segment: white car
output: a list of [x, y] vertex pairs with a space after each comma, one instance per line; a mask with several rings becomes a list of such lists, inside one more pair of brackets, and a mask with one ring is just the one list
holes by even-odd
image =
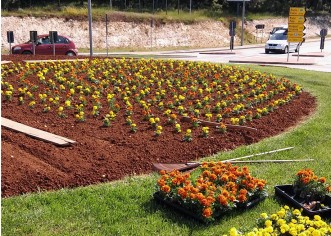
[[269, 40], [266, 42], [265, 47], [265, 53], [267, 54], [270, 52], [275, 52], [288, 53], [289, 51], [293, 51], [297, 52], [299, 48], [299, 43], [291, 43], [289, 44], [287, 40], [287, 30], [279, 30], [272, 34], [271, 33]]

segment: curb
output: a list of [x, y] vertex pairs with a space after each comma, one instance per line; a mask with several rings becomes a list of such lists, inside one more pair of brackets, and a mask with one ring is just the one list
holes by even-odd
[[271, 61], [260, 61], [244, 60], [229, 60], [229, 63], [240, 63], [257, 64], [269, 64], [286, 65], [313, 65], [316, 63], [312, 62], [287, 62]]

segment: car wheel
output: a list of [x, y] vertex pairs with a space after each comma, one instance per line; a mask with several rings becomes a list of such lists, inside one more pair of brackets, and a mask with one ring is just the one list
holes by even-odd
[[287, 54], [289, 51], [288, 46], [286, 46], [283, 51], [283, 53]]
[[31, 55], [33, 53], [29, 51], [23, 51], [22, 54], [29, 55]]
[[265, 52], [267, 54], [271, 53], [270, 52], [270, 51], [266, 49]]
[[65, 54], [68, 56], [75, 56], [75, 53], [71, 51], [70, 51]]

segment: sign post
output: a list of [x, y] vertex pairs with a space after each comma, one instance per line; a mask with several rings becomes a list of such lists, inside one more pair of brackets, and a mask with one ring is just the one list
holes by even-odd
[[230, 40], [230, 48], [231, 52], [232, 52], [234, 45], [234, 40], [236, 25], [236, 21], [231, 21], [229, 27], [229, 36], [231, 37]]
[[14, 36], [13, 31], [7, 31], [7, 41], [9, 44], [9, 54], [12, 54], [11, 47], [11, 43], [15, 42], [14, 41]]
[[229, 2], [241, 2], [243, 3], [242, 12], [242, 22], [241, 37], [241, 46], [243, 46], [244, 42], [244, 27], [245, 11], [245, 2], [249, 2], [251, 0], [226, 0]]
[[30, 31], [30, 40], [32, 43], [33, 51], [33, 55], [35, 55], [35, 47], [37, 40], [38, 36], [37, 31]]
[[153, 30], [154, 22], [154, 18], [151, 18], [150, 27], [151, 25], [151, 43], [150, 41], [151, 45], [151, 51], [153, 48]]
[[108, 56], [108, 15], [106, 14], [105, 22], [106, 30], [106, 46], [107, 58]]
[[327, 34], [327, 29], [322, 29], [320, 32], [321, 40], [320, 45], [321, 53], [324, 48], [325, 37]]
[[52, 45], [53, 49], [53, 56], [55, 56], [55, 43], [58, 39], [57, 31], [49, 31], [49, 35], [50, 41]]
[[[290, 7], [288, 22], [288, 49], [291, 48], [290, 47], [290, 43], [299, 43], [297, 61], [299, 61], [299, 51], [301, 43], [304, 42], [304, 38], [305, 34], [304, 32], [305, 28], [304, 24], [306, 20], [305, 15], [306, 11], [304, 7]], [[288, 51], [287, 60], [288, 61], [289, 59], [289, 49]]]
[[263, 24], [258, 24], [255, 26], [256, 30], [256, 41], [257, 43], [258, 34], [261, 33], [262, 33], [261, 39], [261, 43], [262, 43], [264, 31], [265, 25]]

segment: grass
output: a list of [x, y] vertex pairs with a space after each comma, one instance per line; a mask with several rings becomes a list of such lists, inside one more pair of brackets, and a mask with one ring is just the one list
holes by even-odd
[[[105, 16], [107, 13], [110, 21], [115, 20], [129, 21], [142, 22], [149, 22], [152, 17], [155, 21], [160, 23], [179, 22], [190, 24], [196, 22], [203, 21], [211, 19], [217, 19], [221, 17], [220, 13], [211, 14], [211, 12], [206, 10], [195, 10], [191, 12], [179, 10], [179, 15], [177, 10], [160, 11], [150, 12], [142, 12], [120, 11], [106, 7], [92, 7], [92, 16], [93, 20], [98, 21], [105, 21]], [[78, 7], [68, 6], [60, 8], [57, 8], [51, 5], [44, 7], [34, 7], [16, 10], [17, 11], [12, 11], [2, 10], [1, 12], [2, 16], [7, 16], [32, 17], [30, 16], [39, 17], [57, 17], [61, 18], [83, 20], [87, 20], [88, 16], [88, 11], [87, 7]], [[226, 15], [220, 19], [223, 19], [228, 16]]]
[[[180, 10], [179, 13], [177, 9], [158, 10], [153, 13], [152, 10], [143, 10], [134, 12], [129, 10], [125, 11], [120, 11], [115, 8], [103, 7], [92, 7], [92, 17], [94, 21], [104, 21], [107, 13], [109, 21], [120, 20], [124, 21], [149, 22], [153, 17], [156, 23], [162, 23], [179, 22], [187, 24], [209, 20], [218, 20], [227, 25], [230, 21], [239, 17], [241, 20], [241, 12], [236, 18], [236, 13], [223, 11], [215, 11], [204, 9], [196, 10], [192, 10], [191, 13], [187, 10]], [[32, 17], [56, 17], [69, 19], [84, 20], [88, 20], [88, 11], [87, 6], [82, 7], [70, 6], [57, 7], [56, 5], [48, 4], [47, 6], [26, 8], [10, 11], [3, 9], [1, 11], [2, 16]], [[246, 20], [259, 20], [282, 17], [273, 13], [252, 13], [248, 11], [246, 14]]]
[[[294, 145], [294, 149], [264, 156], [268, 159], [290, 159], [313, 158], [315, 162], [301, 162], [288, 164], [255, 164], [249, 165], [252, 175], [267, 180], [269, 197], [263, 202], [249, 211], [236, 212], [226, 215], [214, 223], [209, 225], [199, 223], [153, 201], [154, 185], [158, 174], [153, 174], [142, 176], [132, 176], [120, 181], [74, 189], [67, 189], [51, 192], [43, 192], [4, 199], [2, 199], [2, 235], [222, 235], [234, 226], [240, 229], [245, 221], [245, 227], [252, 228], [255, 224], [256, 219], [262, 212], [273, 213], [277, 211], [283, 203], [275, 198], [273, 186], [291, 183], [293, 175], [300, 169], [308, 167], [313, 169], [318, 176], [325, 176], [330, 184], [331, 180], [330, 164], [331, 142], [331, 96], [330, 92], [331, 86], [330, 74], [286, 68], [272, 67], [246, 66], [251, 68], [271, 73], [279, 77], [286, 77], [300, 85], [318, 98], [318, 109], [315, 113], [297, 126], [279, 135], [264, 140], [258, 143], [242, 147], [210, 157], [204, 158], [204, 160], [221, 160], [287, 147]], [[260, 159], [264, 157], [255, 158]]]

